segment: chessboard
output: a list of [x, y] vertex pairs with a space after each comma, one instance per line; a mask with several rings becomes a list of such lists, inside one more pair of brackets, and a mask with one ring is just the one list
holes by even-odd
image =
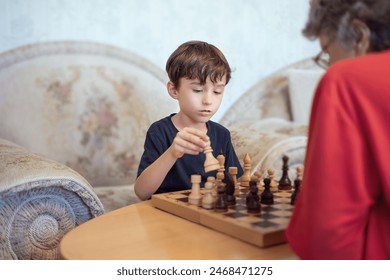
[[[220, 213], [213, 210], [208, 210], [196, 205], [189, 204], [188, 200], [191, 190], [159, 194], [153, 195], [151, 200], [153, 206], [160, 209], [188, 220], [221, 232], [260, 247], [266, 247], [278, 244], [285, 243], [284, 231], [287, 226], [293, 211], [294, 205], [291, 205], [291, 200], [292, 190], [281, 190], [274, 192], [274, 203], [270, 205], [261, 204], [261, 212], [256, 214], [248, 213], [246, 205], [246, 192], [240, 192], [236, 197], [236, 204], [233, 206], [229, 206], [228, 211]], [[201, 192], [203, 196], [204, 189], [202, 187]]]

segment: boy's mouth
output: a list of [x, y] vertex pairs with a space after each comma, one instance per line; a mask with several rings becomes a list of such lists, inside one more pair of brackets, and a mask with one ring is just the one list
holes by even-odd
[[201, 115], [205, 117], [207, 117], [211, 115], [212, 113], [212, 111], [210, 110], [201, 110], [199, 111], [200, 115]]

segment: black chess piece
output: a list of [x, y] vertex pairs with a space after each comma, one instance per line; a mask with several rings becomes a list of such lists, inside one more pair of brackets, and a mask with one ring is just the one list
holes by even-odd
[[294, 205], [297, 197], [298, 196], [301, 183], [301, 180], [299, 179], [295, 179], [294, 182], [294, 190], [291, 196], [291, 205]]
[[226, 195], [226, 187], [225, 183], [221, 182], [217, 189], [217, 198], [215, 204], [215, 211], [218, 212], [224, 212], [228, 211], [228, 205]]
[[270, 190], [270, 186], [271, 180], [268, 178], [266, 178], [263, 180], [264, 184], [264, 190], [261, 195], [261, 203], [269, 205], [274, 203], [274, 197], [272, 191]]
[[250, 184], [248, 196], [247, 194], [246, 199], [247, 212], [250, 213], [260, 213], [261, 211], [260, 198], [258, 195], [258, 191], [257, 182], [252, 180], [251, 180], [249, 184]]
[[234, 181], [232, 175], [228, 172], [226, 172], [222, 181], [226, 186], [226, 198], [228, 206], [232, 206], [236, 204], [236, 198], [234, 194], [235, 190], [235, 186]]
[[288, 160], [289, 160], [288, 156], [284, 155], [282, 159], [283, 159], [283, 163], [282, 170], [283, 171], [281, 179], [280, 178], [278, 186], [279, 190], [291, 190], [292, 188], [292, 184], [290, 179], [288, 175], [288, 168], [289, 170], [288, 164]]

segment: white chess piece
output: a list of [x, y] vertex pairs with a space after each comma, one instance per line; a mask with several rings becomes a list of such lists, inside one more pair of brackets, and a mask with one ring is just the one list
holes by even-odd
[[267, 174], [268, 172], [268, 176], [270, 180], [270, 188], [271, 186], [270, 190], [273, 192], [277, 192], [278, 190], [278, 184], [276, 180], [275, 179], [275, 170], [271, 168], [272, 169], [268, 169]]
[[249, 155], [250, 154], [245, 154], [244, 159], [244, 172], [240, 179], [241, 183], [241, 187], [245, 188], [249, 188], [249, 184], [251, 177], [250, 170], [251, 172], [251, 159]]
[[202, 200], [202, 207], [206, 209], [212, 209], [213, 207], [214, 199], [212, 195], [213, 187], [214, 187], [212, 182], [209, 181], [205, 183], [205, 193]]
[[189, 196], [188, 202], [193, 205], [200, 206], [201, 202], [200, 184], [201, 180], [201, 176], [196, 174], [195, 175], [191, 175], [191, 180], [192, 186], [191, 193]]

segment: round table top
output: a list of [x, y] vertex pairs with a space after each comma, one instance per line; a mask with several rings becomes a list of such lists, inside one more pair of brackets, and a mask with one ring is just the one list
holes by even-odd
[[239, 240], [235, 238], [152, 207], [151, 201], [144, 201], [121, 208], [93, 219], [75, 228], [66, 234], [60, 244], [60, 252], [63, 259], [80, 260], [84, 259], [93, 260], [120, 260], [124, 259], [153, 260], [161, 259], [172, 260], [193, 260], [248, 259], [298, 259], [287, 244], [283, 244], [265, 248], [261, 248]]

